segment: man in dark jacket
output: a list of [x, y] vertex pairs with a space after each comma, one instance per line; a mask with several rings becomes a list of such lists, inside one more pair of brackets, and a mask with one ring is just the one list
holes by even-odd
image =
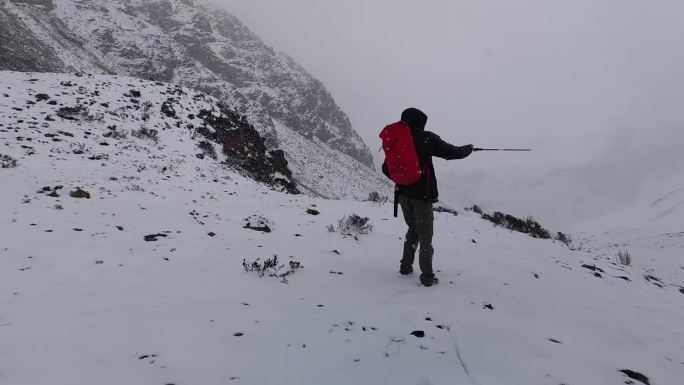
[[[400, 263], [400, 274], [405, 275], [412, 274], [416, 249], [420, 244], [419, 263], [421, 271], [420, 281], [425, 286], [431, 286], [439, 282], [434, 274], [432, 266], [433, 249], [432, 244], [434, 215], [433, 210], [433, 204], [438, 198], [437, 182], [432, 162], [433, 155], [448, 160], [465, 158], [473, 152], [473, 145], [455, 146], [444, 141], [437, 135], [429, 131], [424, 131], [428, 116], [416, 108], [409, 108], [402, 112], [401, 120], [405, 122], [410, 126], [421, 169], [426, 171], [416, 183], [408, 186], [397, 186], [397, 195], [408, 230], [406, 234], [402, 259]], [[385, 175], [389, 177], [389, 173], [384, 163], [382, 169]]]

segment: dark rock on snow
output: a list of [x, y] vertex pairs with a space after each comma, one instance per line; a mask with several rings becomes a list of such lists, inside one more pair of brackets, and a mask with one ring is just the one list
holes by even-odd
[[630, 378], [641, 382], [646, 385], [650, 385], [650, 379], [646, 376], [641, 373], [630, 370], [624, 369], [619, 371], [626, 375]]
[[167, 237], [167, 235], [162, 233], [157, 233], [159, 234], [152, 234], [144, 236], [144, 240], [148, 242], [150, 242], [157, 241], [159, 237]]
[[90, 193], [84, 190], [79, 187], [77, 187], [75, 191], [70, 192], [69, 195], [73, 198], [86, 199], [90, 199], [91, 197]]

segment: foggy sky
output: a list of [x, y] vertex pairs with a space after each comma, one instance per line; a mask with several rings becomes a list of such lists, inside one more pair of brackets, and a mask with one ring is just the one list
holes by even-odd
[[476, 154], [468, 160], [436, 163], [442, 186], [442, 198], [447, 202], [478, 202], [521, 215], [532, 214], [561, 225], [634, 203], [654, 178], [667, 187], [684, 185], [684, 158], [678, 150], [684, 145], [684, 5], [678, 0], [587, 0], [559, 1], [537, 0], [448, 1], [368, 0], [325, 1], [315, 0], [207, 0], [226, 8], [270, 45], [289, 54], [326, 85], [371, 149], [379, 148], [378, 132], [385, 124], [397, 120], [402, 109], [411, 105], [422, 109], [429, 115], [428, 128], [454, 144], [474, 143], [479, 146], [532, 147], [535, 151], [529, 154]]

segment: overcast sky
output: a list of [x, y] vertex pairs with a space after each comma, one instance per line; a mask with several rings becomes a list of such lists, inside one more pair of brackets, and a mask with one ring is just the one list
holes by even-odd
[[535, 151], [529, 154], [477, 154], [469, 160], [437, 163], [445, 202], [464, 200], [484, 202], [504, 210], [547, 217], [560, 225], [589, 216], [590, 212], [613, 209], [632, 204], [655, 177], [666, 186], [684, 187], [684, 158], [680, 149], [684, 142], [684, 2], [677, 0], [447, 0], [356, 0], [334, 1], [308, 0], [207, 0], [226, 8], [270, 45], [291, 55], [311, 73], [323, 81], [372, 149], [379, 148], [378, 131], [387, 123], [397, 120], [402, 109], [411, 105], [422, 109], [429, 115], [428, 128], [455, 144], [473, 143], [480, 146], [532, 147]]

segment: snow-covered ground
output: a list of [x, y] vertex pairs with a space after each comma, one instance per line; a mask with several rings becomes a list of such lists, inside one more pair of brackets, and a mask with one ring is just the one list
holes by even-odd
[[[397, 274], [405, 224], [392, 217], [392, 205], [342, 200], [332, 201], [276, 192], [214, 162], [196, 157], [197, 147], [189, 131], [172, 126], [159, 132], [159, 142], [133, 137], [116, 140], [102, 137], [117, 118], [120, 130], [140, 129], [124, 114], [75, 122], [56, 117], [43, 126], [49, 99], [26, 108], [27, 98], [43, 91], [54, 101], [60, 93], [23, 82], [3, 83], [0, 89], [0, 153], [17, 160], [17, 167], [0, 169], [0, 380], [1, 385], [68, 384], [380, 384], [617, 384], [631, 380], [621, 370], [643, 373], [655, 385], [679, 384], [684, 374], [684, 295], [680, 292], [681, 270], [659, 287], [643, 278], [641, 267], [620, 267], [592, 254], [496, 228], [472, 213], [436, 213], [435, 264], [441, 284], [430, 288], [420, 287], [417, 276], [403, 277]], [[304, 266], [283, 281], [244, 270], [243, 262], [275, 256], [284, 264], [297, 261]], [[346, 238], [326, 227], [353, 213], [369, 218], [374, 227], [370, 234]], [[246, 218], [265, 217], [271, 233], [245, 228]], [[69, 196], [78, 186], [90, 193], [90, 199]], [[82, 142], [90, 152], [73, 154], [73, 142]], [[661, 261], [636, 260], [658, 270]], [[150, 119], [161, 124], [165, 119], [155, 111]], [[121, 92], [129, 91], [124, 78]]]
[[656, 195], [646, 194], [636, 206], [628, 208], [575, 225], [573, 230], [577, 235], [577, 246], [607, 262], [615, 261], [619, 251], [629, 253], [632, 258], [632, 269], [639, 271], [656, 285], [674, 285], [684, 288], [684, 188], [666, 189]]

